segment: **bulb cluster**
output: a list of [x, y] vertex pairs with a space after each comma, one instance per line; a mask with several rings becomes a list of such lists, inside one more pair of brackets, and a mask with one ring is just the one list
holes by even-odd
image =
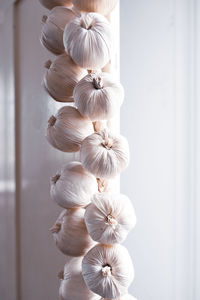
[[80, 161], [74, 161], [66, 164], [52, 177], [50, 193], [51, 197], [63, 210], [51, 229], [57, 247], [66, 257], [66, 263], [63, 270], [59, 274], [60, 281], [59, 300], [107, 300], [111, 299], [124, 300], [134, 300], [135, 298], [128, 294], [128, 289], [134, 277], [134, 270], [130, 256], [126, 248], [120, 244], [126, 239], [129, 232], [136, 225], [136, 218], [134, 209], [129, 198], [124, 195], [111, 193], [110, 182], [126, 168], [129, 162], [129, 146], [125, 137], [113, 134], [106, 126], [107, 122], [118, 112], [124, 97], [123, 86], [108, 73], [102, 72], [102, 68], [110, 62], [112, 50], [112, 34], [110, 24], [106, 17], [116, 5], [117, 0], [40, 0], [41, 4], [51, 10], [47, 16], [43, 16], [42, 21], [43, 25], [40, 40], [43, 46], [56, 56], [53, 62], [48, 61], [44, 64], [47, 70], [44, 76], [43, 85], [48, 94], [56, 101], [66, 103], [72, 101], [73, 105], [64, 106], [54, 115], [49, 117], [46, 136], [49, 143], [59, 151], [68, 152], [80, 152]]

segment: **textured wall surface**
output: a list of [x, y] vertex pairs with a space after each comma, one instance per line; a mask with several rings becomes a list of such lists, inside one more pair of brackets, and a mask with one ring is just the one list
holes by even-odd
[[198, 155], [199, 127], [197, 123], [199, 110], [197, 92], [199, 61], [198, 57], [199, 41], [199, 1], [151, 0], [132, 1], [124, 0], [121, 3], [121, 80], [126, 92], [126, 99], [121, 111], [121, 132], [127, 136], [130, 143], [132, 156], [130, 167], [121, 175], [121, 190], [131, 198], [135, 206], [138, 219], [138, 224], [127, 240], [126, 244], [131, 252], [135, 265], [136, 277], [131, 289], [132, 293], [142, 300], [164, 300], [185, 299], [196, 300], [200, 298], [198, 281], [199, 267], [198, 257], [199, 249], [199, 236], [197, 218], [199, 213], [198, 200]]

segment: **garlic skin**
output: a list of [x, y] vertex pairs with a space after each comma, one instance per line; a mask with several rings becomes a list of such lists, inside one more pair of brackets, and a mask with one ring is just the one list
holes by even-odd
[[63, 40], [65, 48], [66, 53], [70, 55], [75, 63], [81, 67], [86, 69], [93, 70], [101, 69], [103, 67], [107, 64], [110, 58], [111, 46], [111, 30], [110, 25], [107, 19], [103, 16], [99, 14], [95, 13], [87, 13], [89, 14], [84, 14], [80, 17], [77, 17], [70, 21], [65, 28], [64, 33]]
[[60, 206], [67, 209], [71, 208], [84, 207], [88, 205], [91, 201], [91, 197], [98, 191], [98, 187], [97, 182], [95, 177], [83, 168], [82, 164], [79, 162], [73, 161], [75, 162], [70, 162], [63, 167], [60, 172], [58, 172], [53, 178], [52, 176], [50, 194], [52, 199]]
[[83, 140], [80, 151], [81, 159], [84, 168], [90, 172], [98, 178], [109, 178], [113, 177], [117, 175], [128, 166], [129, 160], [129, 148], [127, 140], [121, 135], [117, 136], [107, 132], [106, 130], [102, 130], [89, 136]]
[[[138, 300], [136, 298], [129, 294], [127, 294], [119, 298], [115, 299], [116, 300]], [[107, 299], [103, 298], [100, 300], [110, 300], [112, 299]]]
[[83, 256], [94, 244], [87, 231], [84, 219], [84, 215], [85, 211], [83, 208], [72, 209], [64, 210], [59, 216], [53, 227], [51, 229], [56, 245], [63, 254], [66, 255], [75, 257], [79, 256]]
[[49, 61], [44, 64], [47, 70], [44, 76], [43, 83], [44, 88], [53, 99], [59, 102], [74, 102], [73, 95], [73, 91], [75, 86], [78, 82], [80, 80], [88, 73], [83, 69], [76, 65], [70, 57], [64, 53], [64, 54], [58, 56], [53, 62]]
[[66, 256], [66, 261], [63, 272], [63, 278], [61, 279], [66, 279], [77, 274], [77, 272], [80, 273], [82, 269], [82, 261], [83, 257], [82, 256], [78, 257]]
[[84, 256], [82, 264], [82, 273], [86, 284], [90, 290], [99, 295], [103, 298], [110, 298], [112, 299], [120, 297], [126, 294], [129, 286], [134, 278], [134, 271], [132, 263], [131, 258], [127, 250], [124, 246], [117, 244], [112, 246], [99, 244], [94, 247]]
[[64, 152], [75, 152], [79, 151], [82, 141], [89, 135], [93, 132], [93, 128], [92, 123], [87, 119], [83, 118], [79, 112], [75, 107], [69, 106], [65, 106], [58, 110], [55, 116], [51, 116], [48, 122], [48, 126], [47, 130], [46, 137], [49, 143], [55, 148]]
[[63, 280], [61, 280], [61, 282], [59, 292], [59, 300], [71, 300], [75, 299], [82, 300], [100, 300], [100, 297], [88, 289], [84, 281], [82, 274], [82, 270], [81, 265], [82, 261], [82, 257], [80, 258], [73, 258], [69, 261], [67, 263], [64, 268]]
[[39, 0], [40, 3], [46, 8], [51, 10], [52, 9], [57, 6], [71, 6], [72, 4], [71, 0]]
[[104, 120], [108, 120], [114, 116], [119, 110], [121, 104], [122, 104], [124, 96], [124, 91], [122, 85], [114, 80], [110, 74], [101, 72], [103, 73], [98, 73], [94, 74], [94, 73], [86, 75], [85, 77], [78, 82], [74, 90], [74, 101], [80, 113], [84, 116], [89, 118], [90, 120], [95, 121]]
[[43, 27], [42, 29], [40, 38], [41, 44], [51, 52], [56, 55], [57, 55], [61, 54], [65, 52], [65, 49], [63, 43], [63, 35], [64, 29], [67, 23], [75, 17], [75, 13], [72, 10], [62, 6], [58, 6], [53, 8], [50, 12], [48, 16], [43, 16], [42, 20], [43, 22]]
[[118, 1], [119, 0], [72, 0], [73, 5], [80, 11], [87, 12], [95, 12], [100, 13], [104, 15], [108, 15], [115, 7]]
[[124, 195], [120, 194], [115, 195], [111, 193], [107, 192], [108, 193], [98, 193], [94, 195], [92, 199], [92, 203], [86, 208], [85, 215], [85, 221], [88, 232], [93, 240], [104, 244], [108, 244], [121, 243], [125, 240], [130, 230], [135, 226], [136, 222], [136, 218], [134, 209], [129, 198]]

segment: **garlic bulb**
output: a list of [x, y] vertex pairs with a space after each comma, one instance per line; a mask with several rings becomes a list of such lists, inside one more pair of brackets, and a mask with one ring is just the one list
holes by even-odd
[[71, 0], [39, 0], [42, 5], [48, 9], [51, 9], [57, 6], [71, 6], [72, 4]]
[[63, 278], [61, 279], [67, 279], [68, 277], [76, 275], [77, 273], [81, 273], [82, 271], [82, 261], [83, 257], [81, 256], [78, 257], [66, 256], [66, 261], [63, 272]]
[[59, 300], [90, 300], [100, 300], [100, 297], [88, 289], [84, 281], [82, 274], [81, 265], [82, 261], [82, 257], [80, 258], [73, 258], [65, 265], [63, 275], [63, 279], [61, 282], [59, 292]]
[[[116, 300], [138, 300], [136, 298], [129, 294], [127, 294], [119, 298], [115, 299]], [[110, 300], [112, 299], [107, 299], [103, 298], [100, 300]]]
[[96, 12], [100, 13], [104, 15], [108, 15], [115, 7], [118, 1], [119, 0], [72, 0], [73, 5], [79, 10], [81, 11], [90, 12]]
[[93, 128], [92, 124], [89, 120], [82, 117], [77, 109], [71, 106], [65, 106], [57, 111], [56, 116], [51, 116], [48, 121], [47, 136], [46, 134], [47, 139], [52, 146], [62, 151], [67, 152], [76, 152], [80, 150], [81, 142], [82, 144], [83, 139], [89, 135], [93, 132]]
[[54, 54], [58, 55], [64, 53], [65, 51], [63, 43], [63, 35], [64, 29], [67, 23], [75, 17], [75, 13], [70, 9], [69, 9], [65, 7], [60, 6], [53, 8], [48, 16], [43, 16], [42, 20], [43, 22], [43, 26], [41, 34], [40, 40], [43, 46], [45, 47]]
[[106, 192], [108, 193], [98, 193], [94, 195], [92, 199], [92, 203], [86, 208], [85, 216], [85, 220], [88, 232], [92, 238], [94, 240], [101, 243], [107, 244], [122, 243], [125, 239], [130, 230], [135, 226], [136, 222], [136, 218], [134, 209], [128, 197], [124, 195], [120, 194], [116, 195]]
[[59, 205], [64, 208], [69, 208], [84, 207], [91, 202], [91, 197], [98, 191], [98, 187], [96, 179], [93, 175], [87, 172], [82, 166], [81, 162], [70, 162], [63, 167], [61, 171], [54, 176], [51, 181], [51, 189], [50, 194], [52, 199]]
[[91, 135], [84, 139], [81, 146], [81, 160], [83, 167], [97, 177], [102, 178], [106, 178], [113, 177], [120, 173], [124, 169], [126, 168], [129, 162], [129, 148], [127, 140], [123, 137], [119, 135], [120, 136], [115, 136], [105, 130], [103, 130], [98, 132]]
[[134, 272], [132, 262], [129, 254], [127, 250], [124, 246], [117, 244], [112, 246], [99, 244], [94, 247], [87, 253], [83, 259], [82, 267], [82, 271], [84, 279], [86, 284], [90, 290], [104, 298], [111, 298], [111, 299], [123, 296], [123, 295], [127, 294], [127, 290], [132, 281], [134, 277]]
[[74, 98], [75, 104], [80, 112], [83, 116], [87, 117], [93, 121], [103, 120], [107, 120], [111, 118], [118, 110], [123, 101], [124, 93], [123, 88], [121, 84], [116, 82], [115, 81], [110, 74], [106, 73], [102, 73], [96, 74], [92, 73], [87, 75], [81, 80], [79, 81], [74, 90]]
[[73, 91], [76, 84], [80, 80], [88, 73], [83, 69], [76, 65], [70, 57], [65, 54], [61, 54], [63, 55], [58, 56], [53, 63], [50, 61], [46, 62], [45, 67], [48, 69], [44, 77], [43, 83], [44, 87], [50, 96], [55, 100], [61, 102], [73, 102]]
[[82, 256], [76, 257], [69, 256], [65, 256], [66, 260], [66, 262], [63, 269], [58, 273], [58, 278], [62, 280], [65, 278], [66, 279], [75, 275], [82, 272], [82, 261], [83, 257]]
[[81, 16], [82, 17], [77, 17], [70, 21], [65, 28], [64, 33], [63, 39], [66, 52], [71, 56], [75, 63], [82, 67], [86, 69], [95, 70], [101, 68], [107, 64], [110, 58], [111, 46], [111, 32], [110, 25], [107, 19], [103, 16], [99, 14], [95, 13], [89, 13]]
[[51, 229], [55, 241], [57, 246], [62, 253], [66, 255], [75, 257], [79, 256], [83, 256], [94, 244], [87, 231], [85, 223], [84, 218], [85, 209], [81, 208], [74, 209], [64, 210], [60, 215], [54, 225]]

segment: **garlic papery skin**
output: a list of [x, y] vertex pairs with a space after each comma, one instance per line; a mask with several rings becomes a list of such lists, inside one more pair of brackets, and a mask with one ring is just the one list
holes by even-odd
[[77, 274], [82, 272], [82, 261], [83, 257], [82, 256], [78, 257], [66, 256], [66, 261], [63, 272], [63, 278], [61, 279], [66, 279]]
[[71, 0], [39, 0], [42, 5], [46, 8], [51, 10], [52, 9], [57, 6], [71, 6], [72, 4]]
[[70, 55], [76, 64], [83, 68], [90, 70], [95, 70], [100, 69], [107, 64], [110, 58], [111, 48], [111, 30], [110, 25], [107, 19], [103, 16], [99, 14], [95, 13], [87, 13], [89, 14], [84, 14], [80, 17], [77, 17], [70, 21], [66, 26], [64, 32], [63, 40], [66, 52]]
[[[115, 299], [116, 300], [138, 300], [136, 298], [129, 294], [127, 294], [119, 298]], [[110, 299], [106, 298], [108, 299], [103, 298], [100, 300], [112, 300]]]
[[51, 97], [55, 100], [59, 102], [74, 102], [73, 95], [73, 91], [76, 84], [80, 80], [88, 73], [83, 69], [75, 64], [71, 58], [67, 54], [62, 54], [57, 57], [53, 62], [49, 61], [44, 65], [47, 69], [43, 81], [43, 85], [45, 89]]
[[129, 198], [124, 195], [120, 194], [114, 194], [107, 192], [105, 193], [98, 193], [94, 195], [92, 199], [92, 203], [86, 208], [85, 217], [85, 221], [87, 228], [88, 232], [94, 241], [106, 244], [122, 243], [126, 238], [130, 230], [135, 226], [136, 222], [136, 218], [135, 211]]
[[111, 75], [107, 73], [92, 73], [87, 75], [79, 81], [74, 90], [74, 98], [75, 104], [81, 114], [86, 117], [93, 121], [108, 120], [114, 116], [119, 110], [121, 104], [122, 104], [124, 97], [124, 92], [123, 88], [121, 84], [115, 81]]
[[40, 38], [42, 45], [55, 55], [57, 55], [61, 54], [65, 52], [65, 49], [63, 43], [63, 37], [64, 29], [67, 23], [75, 17], [75, 13], [70, 9], [69, 9], [65, 7], [60, 6], [53, 8], [50, 12], [48, 16], [43, 16], [42, 21], [43, 21], [43, 25]]
[[106, 130], [102, 130], [89, 136], [82, 142], [81, 149], [81, 160], [83, 167], [94, 175], [98, 178], [109, 178], [113, 177], [117, 175], [127, 167], [129, 162], [129, 148], [127, 140], [121, 135], [116, 136], [110, 133]]
[[49, 117], [47, 132], [46, 136], [49, 143], [55, 148], [64, 152], [76, 152], [80, 150], [81, 144], [85, 137], [89, 136], [93, 132], [93, 128], [92, 123], [87, 119], [82, 117], [78, 110], [74, 107], [70, 106], [65, 106], [58, 110], [57, 115]]
[[65, 279], [67, 279], [75, 275], [77, 275], [77, 273], [82, 273], [82, 261], [83, 257], [82, 256], [76, 257], [69, 256], [65, 256], [66, 260], [65, 260], [66, 262], [63, 269], [58, 273], [58, 278], [62, 280]]
[[73, 5], [80, 11], [87, 12], [95, 12], [100, 13], [104, 15], [108, 15], [115, 7], [118, 1], [119, 0], [72, 0]]
[[60, 215], [54, 225], [51, 229], [56, 245], [62, 253], [66, 255], [75, 257], [79, 256], [83, 256], [94, 244], [92, 240], [87, 231], [84, 219], [84, 215], [85, 211], [83, 208], [72, 209], [64, 210]]
[[73, 161], [75, 162], [70, 162], [63, 167], [53, 178], [52, 176], [50, 194], [52, 199], [60, 206], [67, 209], [70, 208], [84, 207], [90, 204], [92, 196], [98, 191], [98, 187], [97, 182], [95, 177], [83, 168], [82, 164], [79, 162]]
[[82, 261], [82, 257], [78, 258], [73, 258], [67, 262], [64, 268], [63, 276], [63, 280], [61, 280], [61, 282], [59, 292], [59, 300], [74, 300], [100, 300], [101, 297], [89, 290], [86, 285], [83, 278], [82, 273], [82, 266], [81, 268]]
[[117, 244], [112, 246], [99, 244], [94, 247], [87, 253], [83, 259], [82, 266], [82, 271], [84, 279], [86, 284], [90, 290], [104, 298], [109, 298], [114, 299], [122, 296], [126, 294], [129, 286], [134, 278], [134, 271], [131, 259], [129, 254], [127, 250], [124, 246]]

